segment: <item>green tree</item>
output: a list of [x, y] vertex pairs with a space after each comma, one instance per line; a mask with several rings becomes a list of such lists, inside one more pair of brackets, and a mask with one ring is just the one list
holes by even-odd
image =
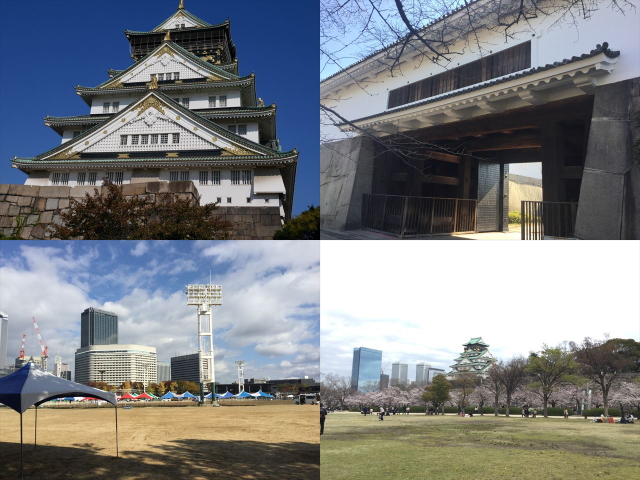
[[62, 225], [52, 225], [52, 236], [63, 240], [74, 239], [97, 240], [139, 240], [144, 239], [167, 240], [226, 239], [230, 238], [231, 222], [222, 221], [213, 215], [216, 204], [198, 205], [187, 199], [175, 198], [166, 193], [157, 194], [156, 201], [146, 198], [133, 197], [126, 198], [119, 187], [110, 182], [105, 177], [104, 184], [109, 192], [103, 196], [96, 187], [93, 197], [88, 192], [82, 201], [71, 200], [70, 210], [61, 214]]
[[431, 403], [434, 407], [438, 407], [442, 405], [450, 399], [450, 392], [452, 385], [446, 378], [444, 375], [440, 374], [433, 378], [432, 384], [426, 387], [422, 396], [423, 401], [426, 403]]
[[574, 381], [573, 372], [576, 366], [573, 353], [560, 347], [550, 348], [544, 344], [541, 352], [532, 352], [529, 357], [529, 361], [526, 370], [532, 377], [534, 381], [530, 386], [540, 389], [543, 399], [544, 417], [548, 417], [548, 402], [551, 395], [562, 385]]
[[311, 204], [306, 211], [286, 222], [282, 229], [274, 234], [274, 240], [320, 240], [320, 207], [315, 207]]

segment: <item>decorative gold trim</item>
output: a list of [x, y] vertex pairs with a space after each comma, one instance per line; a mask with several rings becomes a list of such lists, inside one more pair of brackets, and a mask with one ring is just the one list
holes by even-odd
[[179, 7], [177, 8], [181, 9], [184, 9], [184, 0], [180, 0]]
[[89, 144], [89, 141], [85, 141], [84, 144], [86, 146], [90, 145]]
[[137, 106], [134, 110], [139, 110], [137, 116], [139, 116], [148, 109], [152, 107], [159, 111], [163, 114], [166, 114], [159, 100], [152, 96], [145, 99], [141, 104]]
[[170, 34], [170, 30], [167, 30], [164, 38], [165, 43], [167, 41], [171, 41]]
[[213, 74], [209, 76], [206, 81], [209, 82], [223, 81], [227, 80], [219, 76]]
[[230, 156], [251, 155], [255, 155], [255, 153], [249, 151], [242, 148], [233, 146], [223, 148], [222, 156]]
[[196, 126], [197, 127], [193, 127], [193, 131], [198, 131], [198, 127]]
[[103, 134], [107, 134], [108, 132], [109, 131], [105, 129], [103, 132]]
[[117, 81], [112, 84], [107, 85], [104, 87], [102, 88], [117, 88], [123, 85], [121, 81]]
[[179, 157], [179, 152], [167, 152], [166, 157], [167, 158], [174, 158]]
[[181, 120], [181, 118], [178, 114], [178, 116], [176, 116], [176, 120], [179, 120], [177, 121]]
[[[173, 51], [168, 45], [164, 44], [153, 56], [155, 57], [159, 57], [166, 53], [167, 54], [175, 58], [174, 52]], [[146, 62], [145, 65], [147, 65]]]
[[184, 82], [181, 80], [177, 80], [176, 79], [175, 84], [181, 84]]
[[213, 136], [211, 140], [214, 142], [217, 142], [218, 140], [218, 138], [217, 137]]
[[54, 156], [49, 158], [50, 160], [56, 159], [54, 160], [62, 159], [64, 160], [69, 159], [74, 156], [79, 152], [73, 152], [71, 151], [73, 147], [70, 147], [60, 152]]
[[158, 88], [158, 81], [156, 76], [152, 76], [151, 80], [148, 84], [147, 82], [148, 88], [150, 90], [157, 90]]
[[126, 120], [126, 118], [122, 118], [121, 121], [123, 124]]
[[128, 159], [130, 158], [128, 153], [120, 153], [122, 154], [118, 154], [117, 157], [119, 159]]

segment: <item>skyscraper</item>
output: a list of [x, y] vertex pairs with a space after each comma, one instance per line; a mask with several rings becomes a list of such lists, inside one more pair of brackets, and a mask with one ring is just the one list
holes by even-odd
[[424, 362], [420, 362], [416, 364], [416, 383], [418, 388], [421, 388], [425, 386], [429, 383], [429, 378], [428, 374], [431, 367], [431, 365]]
[[352, 388], [361, 391], [377, 390], [379, 386], [381, 372], [382, 358], [382, 351], [362, 347], [354, 348], [352, 371]]
[[109, 345], [118, 343], [118, 319], [115, 313], [92, 308], [87, 308], [81, 315], [81, 348], [94, 345]]
[[408, 364], [400, 363], [393, 363], [392, 366], [391, 382], [391, 386], [393, 386], [401, 384], [406, 386], [408, 383]]
[[0, 311], [0, 370], [4, 369], [6, 365], [7, 356], [8, 328], [8, 315]]

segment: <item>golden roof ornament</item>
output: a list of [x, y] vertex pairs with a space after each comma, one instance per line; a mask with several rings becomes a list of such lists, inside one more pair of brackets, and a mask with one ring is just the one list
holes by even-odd
[[258, 106], [262, 107], [263, 105], [264, 107], [264, 101], [260, 98], [258, 98]]
[[164, 39], [165, 42], [170, 41], [171, 41], [170, 34], [170, 30], [167, 30]]
[[184, 0], [180, 0], [179, 7], [177, 8], [181, 9], [184, 9]]
[[151, 78], [151, 82], [149, 84], [149, 90], [154, 90], [158, 89], [158, 81], [156, 76], [154, 76]]

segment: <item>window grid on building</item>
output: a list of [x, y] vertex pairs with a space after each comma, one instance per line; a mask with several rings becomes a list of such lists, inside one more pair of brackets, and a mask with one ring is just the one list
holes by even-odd
[[245, 136], [247, 133], [247, 126], [246, 124], [242, 124], [237, 126], [238, 128], [238, 134], [241, 135]]
[[107, 179], [112, 183], [116, 185], [122, 185], [123, 181], [123, 172], [107, 172]]
[[89, 172], [88, 177], [88, 185], [95, 186], [96, 184], [97, 176], [97, 172]]
[[126, 135], [121, 135], [120, 138], [120, 145], [127, 145], [128, 136]]
[[179, 80], [179, 72], [174, 72], [173, 77], [174, 75], [174, 80]]
[[212, 171], [212, 184], [215, 185], [220, 185], [221, 172], [218, 170], [214, 170], [216, 171]]
[[148, 134], [145, 134], [141, 135], [141, 144], [145, 144], [144, 145], [148, 144], [149, 135]]
[[208, 185], [209, 179], [209, 172], [207, 171], [200, 171], [199, 174], [199, 185]]
[[85, 184], [86, 174], [85, 172], [79, 172], [77, 178], [77, 185], [83, 185]]
[[110, 111], [110, 102], [104, 102], [103, 105], [103, 113], [109, 113]]
[[158, 81], [164, 81], [164, 75], [163, 73], [159, 73], [158, 76]]
[[237, 170], [233, 170], [231, 171], [232, 185], [238, 185], [240, 184], [241, 172]]
[[170, 180], [171, 182], [178, 181], [188, 181], [189, 179], [189, 171], [170, 171]]
[[235, 134], [237, 132], [236, 127], [236, 125], [228, 125], [227, 128], [229, 131]]
[[112, 113], [117, 113], [119, 110], [119, 102], [113, 102], [112, 109]]
[[182, 106], [186, 108], [189, 108], [190, 99], [188, 98], [182, 98]]
[[209, 96], [209, 108], [215, 108], [216, 106], [216, 96]]
[[172, 143], [174, 144], [178, 144], [180, 139], [180, 135], [179, 133], [176, 133], [172, 134]]
[[139, 135], [132, 135], [131, 144], [134, 145], [138, 145], [139, 141]]
[[151, 134], [151, 144], [158, 144], [159, 135], [157, 134]]
[[163, 144], [167, 144], [168, 142], [168, 134], [160, 134], [160, 143]]
[[219, 96], [219, 106], [222, 107], [226, 107], [227, 105], [227, 97], [226, 95], [223, 95]]
[[227, 197], [227, 202], [228, 204], [232, 203], [232, 197]]
[[246, 185], [251, 185], [252, 177], [252, 171], [250, 170], [243, 170], [242, 173], [242, 183]]

